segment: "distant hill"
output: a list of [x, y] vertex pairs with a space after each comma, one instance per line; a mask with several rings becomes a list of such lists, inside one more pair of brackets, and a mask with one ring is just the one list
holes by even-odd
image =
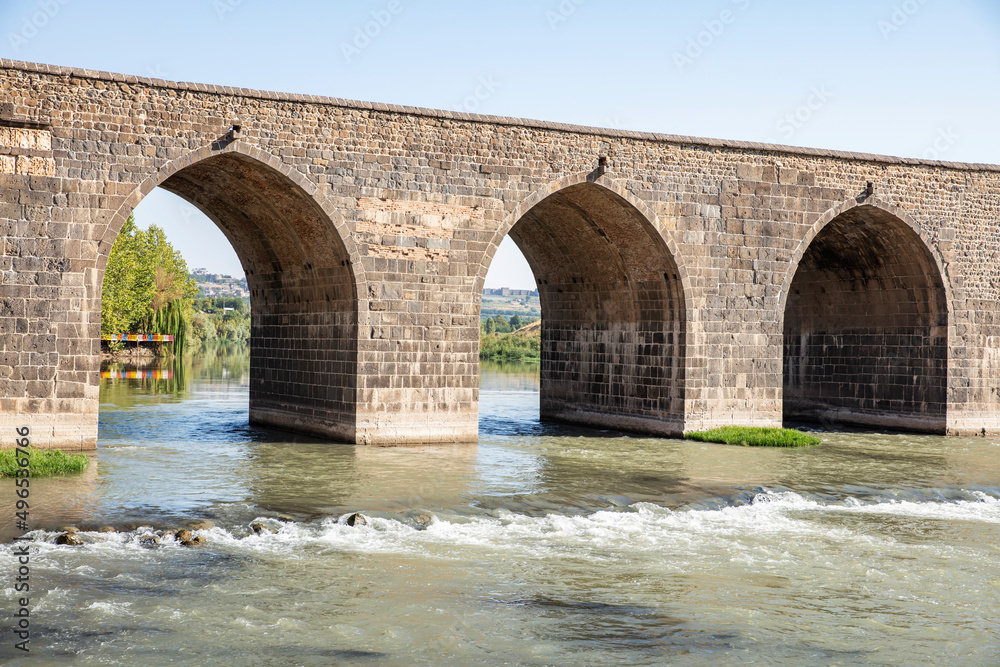
[[539, 319], [513, 332], [516, 335], [535, 335], [540, 333], [541, 329], [541, 320]]

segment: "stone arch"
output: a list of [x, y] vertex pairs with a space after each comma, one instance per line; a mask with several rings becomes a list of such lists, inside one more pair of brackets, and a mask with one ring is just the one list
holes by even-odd
[[114, 213], [99, 244], [90, 300], [99, 316], [103, 271], [115, 239], [135, 206], [157, 186], [181, 196], [204, 212], [226, 234], [243, 265], [252, 297], [250, 419], [252, 423], [316, 434], [354, 442], [356, 425], [359, 303], [366, 291], [364, 269], [346, 225], [313, 182], [275, 157], [254, 148], [230, 144], [224, 147], [203, 147], [165, 165], [137, 186]]
[[545, 418], [673, 436], [683, 431], [684, 410], [685, 345], [689, 304], [683, 275], [669, 241], [660, 232], [650, 209], [608, 179], [579, 173], [551, 183], [523, 201], [505, 221], [492, 240], [482, 262], [475, 286], [479, 295], [490, 262], [503, 237], [509, 234], [524, 254], [535, 275], [542, 304], [541, 416]]
[[873, 197], [860, 201], [850, 200], [826, 213], [816, 222], [796, 250], [779, 299], [779, 313], [782, 319], [784, 412], [786, 420], [824, 421], [943, 433], [946, 428], [950, 289], [942, 260], [914, 220], [899, 208]]
[[[277, 173], [286, 178], [320, 209], [326, 217], [333, 233], [328, 234], [326, 240], [331, 244], [340, 248], [353, 276], [356, 298], [361, 299], [366, 295], [366, 281], [363, 263], [358, 260], [360, 254], [350, 230], [338, 210], [314, 182], [273, 155], [254, 147], [233, 142], [223, 147], [207, 146], [192, 151], [167, 163], [145, 178], [125, 199], [112, 216], [99, 243], [96, 267], [102, 274], [114, 241], [128, 217], [143, 198], [156, 188], [162, 186], [175, 175], [192, 166], [215, 157], [230, 155], [240, 156], [249, 162]], [[212, 213], [206, 213], [211, 219]]]
[[479, 267], [476, 282], [477, 293], [481, 295], [484, 282], [496, 252], [504, 238], [509, 234], [511, 228], [532, 208], [550, 195], [572, 186], [587, 183], [592, 183], [615, 194], [639, 211], [647, 224], [665, 243], [677, 269], [685, 301], [685, 309], [690, 314], [694, 307], [691, 295], [689, 270], [679, 249], [673, 238], [663, 233], [663, 227], [657, 215], [648, 204], [618, 182], [607, 176], [598, 176], [593, 172], [577, 172], [548, 183], [525, 198], [506, 216], [489, 243]]

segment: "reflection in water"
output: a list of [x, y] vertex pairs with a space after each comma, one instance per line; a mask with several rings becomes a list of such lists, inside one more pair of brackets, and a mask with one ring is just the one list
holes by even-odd
[[146, 379], [161, 380], [174, 378], [172, 369], [137, 369], [131, 370], [127, 369], [113, 370], [109, 368], [101, 371], [101, 378], [114, 380], [131, 379]]
[[488, 392], [524, 392], [537, 393], [539, 389], [540, 367], [539, 363], [504, 362], [480, 361], [480, 390]]
[[[98, 462], [82, 476], [33, 482], [37, 526], [170, 525], [205, 516], [216, 522], [203, 549], [139, 545], [136, 534], [84, 533], [85, 547], [50, 545], [54, 533], [39, 534], [31, 572], [47, 630], [37, 652], [50, 658], [79, 654], [94, 662], [134, 663], [135, 654], [170, 648], [176, 661], [195, 663], [259, 662], [262, 654], [297, 665], [369, 658], [390, 666], [417, 662], [539, 664], [990, 664], [1000, 647], [995, 607], [1000, 571], [995, 547], [1000, 538], [1000, 444], [988, 440], [868, 433], [822, 433], [823, 445], [800, 450], [746, 448], [653, 438], [539, 422], [537, 366], [482, 366], [480, 442], [476, 445], [400, 448], [353, 447], [249, 426], [247, 415], [249, 376], [245, 351], [225, 349], [175, 368], [172, 380], [103, 381]], [[354, 510], [365, 512], [369, 524], [352, 528], [338, 521]], [[256, 519], [279, 532], [255, 534], [248, 525]], [[12, 498], [11, 480], [2, 480], [0, 491]], [[0, 553], [1, 566], [11, 567], [9, 551]]]

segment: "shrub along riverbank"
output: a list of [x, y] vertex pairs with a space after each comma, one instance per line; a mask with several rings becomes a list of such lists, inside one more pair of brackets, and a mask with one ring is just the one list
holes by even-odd
[[540, 362], [540, 319], [524, 320], [516, 315], [509, 320], [501, 316], [491, 317], [481, 323], [480, 359], [497, 362]]
[[535, 362], [540, 361], [540, 334], [529, 335], [514, 333], [507, 334], [485, 334], [481, 335], [480, 359], [498, 362], [515, 361]]

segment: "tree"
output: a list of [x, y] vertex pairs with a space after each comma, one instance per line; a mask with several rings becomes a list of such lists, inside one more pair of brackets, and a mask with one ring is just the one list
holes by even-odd
[[183, 351], [190, 317], [192, 299], [197, 293], [197, 285], [189, 276], [187, 265], [180, 253], [167, 241], [165, 231], [154, 225], [144, 231], [136, 227], [133, 216], [129, 216], [113, 246], [106, 268], [102, 294], [102, 333], [155, 333], [175, 335], [175, 351]]
[[485, 325], [485, 333], [489, 335], [496, 333], [496, 325], [494, 319], [491, 317], [486, 320]]
[[123, 226], [113, 246], [106, 266], [102, 294], [102, 334], [137, 332], [140, 322], [146, 318], [154, 293], [152, 273], [146, 270], [147, 256], [143, 232], [136, 227], [131, 214]]
[[524, 326], [520, 317], [518, 314], [515, 314], [510, 318], [509, 323], [512, 331], [516, 331]]

